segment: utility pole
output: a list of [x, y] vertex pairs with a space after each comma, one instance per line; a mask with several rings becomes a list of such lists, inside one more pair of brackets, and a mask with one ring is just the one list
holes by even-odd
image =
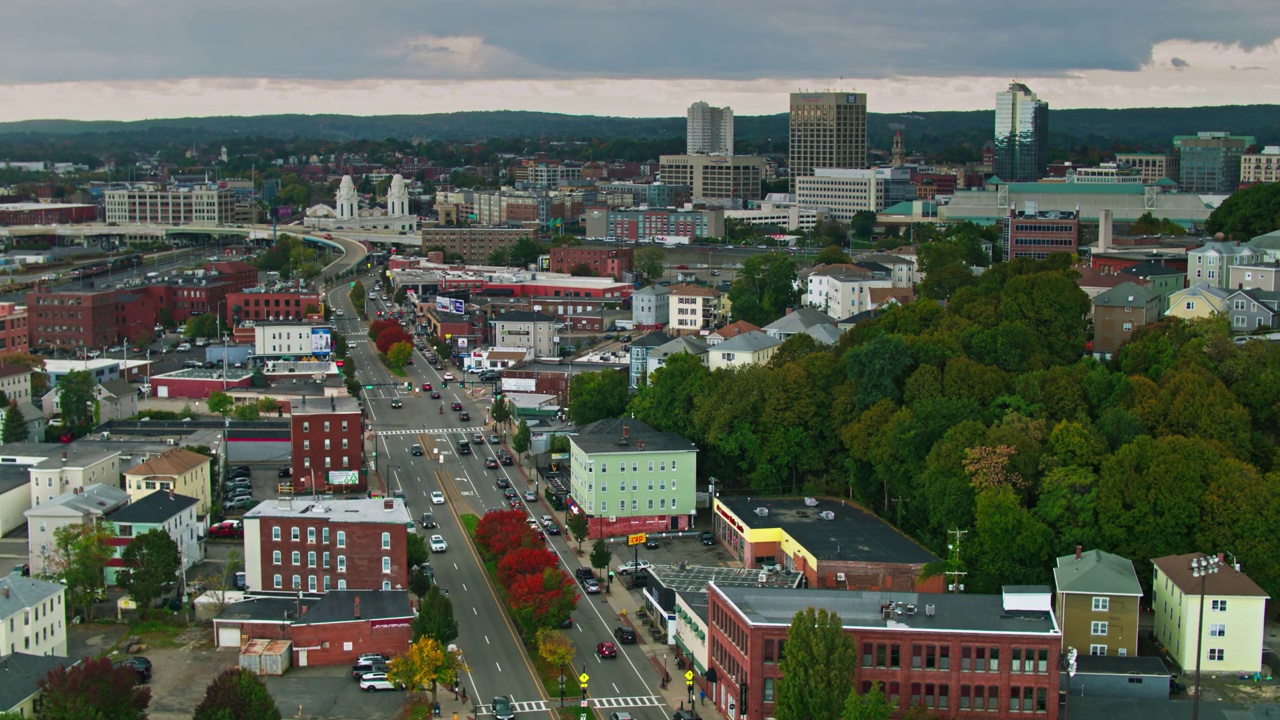
[[967, 534], [968, 530], [953, 529], [948, 531], [948, 534], [954, 536], [954, 540], [948, 543], [948, 556], [947, 565], [948, 569], [944, 574], [947, 579], [947, 592], [962, 592], [964, 587], [961, 579], [968, 573], [957, 569], [961, 567], [960, 550], [962, 537]]
[[902, 519], [903, 505], [909, 502], [909, 498], [899, 497], [891, 498], [892, 503], [896, 504], [897, 508], [897, 516], [896, 525], [900, 530], [902, 526]]

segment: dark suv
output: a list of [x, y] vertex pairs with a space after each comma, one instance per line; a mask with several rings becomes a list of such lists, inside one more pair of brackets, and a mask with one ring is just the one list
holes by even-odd
[[596, 579], [596, 575], [593, 569], [589, 567], [580, 567], [575, 570], [575, 577], [580, 582], [589, 579]]
[[133, 656], [117, 662], [112, 666], [117, 668], [126, 667], [135, 671], [138, 677], [139, 684], [147, 683], [152, 678], [152, 663], [148, 658], [140, 656]]

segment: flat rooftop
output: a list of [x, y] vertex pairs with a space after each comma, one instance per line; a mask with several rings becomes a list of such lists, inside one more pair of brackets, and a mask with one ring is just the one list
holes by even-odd
[[[804, 499], [770, 498], [756, 498], [741, 496], [729, 496], [716, 499], [745, 524], [754, 529], [779, 528], [820, 560], [916, 564], [925, 564], [939, 560], [932, 553], [875, 515], [861, 508], [822, 498], [815, 506], [807, 506]], [[834, 513], [834, 519], [824, 520], [819, 514], [825, 510]], [[767, 509], [767, 516], [756, 513], [759, 508]]]
[[227, 382], [237, 382], [252, 376], [252, 371], [248, 369], [227, 368], [224, 373], [222, 368], [207, 369], [199, 368], [191, 368], [152, 376], [152, 380], [161, 379], [180, 379], [214, 381], [220, 381], [225, 378]]
[[[811, 607], [822, 607], [839, 615], [845, 628], [853, 629], [862, 628], [919, 630], [939, 632], [987, 632], [1021, 634], [1059, 635], [1060, 631], [1051, 613], [1044, 611], [1006, 611], [1002, 595], [948, 594], [926, 594], [906, 592], [879, 592], [836, 590], [812, 590], [798, 591], [778, 588], [724, 587], [715, 584], [714, 589], [741, 612], [753, 625], [788, 627], [796, 613]], [[885, 605], [891, 605], [886, 619]]]
[[[332, 522], [410, 524], [412, 520], [403, 500], [398, 498], [311, 500], [299, 497], [294, 499], [282, 498], [274, 502], [269, 501], [259, 504], [244, 514], [244, 518], [324, 518]], [[391, 503], [391, 510], [386, 509], [386, 503]]]

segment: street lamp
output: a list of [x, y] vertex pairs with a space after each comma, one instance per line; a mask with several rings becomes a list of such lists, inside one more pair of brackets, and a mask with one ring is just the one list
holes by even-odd
[[1207, 577], [1218, 572], [1222, 563], [1218, 556], [1202, 555], [1191, 559], [1190, 564], [1193, 576], [1200, 579], [1198, 631], [1197, 632], [1195, 682], [1192, 712], [1192, 720], [1197, 720], [1201, 689], [1201, 668], [1203, 633], [1204, 608], [1207, 585]]

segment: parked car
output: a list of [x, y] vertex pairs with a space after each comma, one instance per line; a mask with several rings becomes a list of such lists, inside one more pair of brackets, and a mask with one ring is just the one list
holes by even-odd
[[575, 570], [575, 577], [580, 581], [588, 579], [597, 579], [593, 569], [589, 567], [580, 567]]
[[705, 546], [711, 546], [715, 544], [715, 539], [713, 533], [709, 531], [703, 531], [699, 536], [701, 543]]
[[251, 473], [251, 468], [246, 465], [238, 465], [236, 466], [232, 466], [227, 469], [228, 475], [242, 474], [247, 475]]
[[620, 644], [635, 644], [637, 641], [637, 635], [635, 630], [631, 628], [623, 626], [619, 626], [614, 628], [614, 635]]
[[364, 653], [357, 657], [357, 662], [386, 662], [390, 659], [379, 653]]
[[222, 506], [224, 510], [232, 511], [237, 510], [244, 510], [253, 507], [257, 502], [250, 496], [242, 496], [229, 499], [223, 502]]
[[617, 571], [619, 575], [627, 575], [631, 573], [648, 569], [652, 565], [649, 561], [641, 559], [637, 561], [629, 561], [618, 566]]
[[488, 436], [488, 441], [490, 445], [500, 445], [501, 441], [500, 437], [496, 434], [492, 434]]
[[647, 538], [644, 544], [646, 549], [657, 549], [661, 546], [657, 539], [651, 539]]
[[252, 492], [251, 488], [242, 486], [235, 486], [230, 488], [227, 488], [224, 494], [226, 498], [233, 499], [243, 497], [252, 497]]
[[537, 501], [537, 495], [536, 491], [532, 490], [526, 490], [523, 494], [524, 501], [532, 503]]
[[385, 672], [367, 674], [360, 679], [359, 684], [360, 689], [367, 692], [371, 692], [387, 690], [396, 690], [400, 689], [397, 685], [388, 680]]
[[291, 466], [281, 466], [278, 470], [278, 478], [287, 478], [292, 476], [292, 470]]
[[370, 673], [384, 673], [388, 670], [386, 662], [374, 660], [363, 660], [355, 663], [352, 667], [351, 674], [353, 679], [359, 679], [363, 676]]
[[225, 520], [211, 526], [209, 530], [209, 536], [216, 538], [243, 538], [244, 534], [243, 525], [240, 520]]
[[590, 594], [598, 594], [602, 591], [599, 583], [595, 578], [582, 581], [582, 585], [585, 593]]
[[613, 658], [617, 658], [617, 648], [612, 642], [606, 641], [602, 641], [596, 645], [596, 652], [597, 656], [603, 659]]
[[141, 656], [132, 656], [112, 664], [114, 668], [126, 667], [134, 670], [137, 674], [139, 684], [146, 684], [152, 677], [152, 663], [148, 658]]

